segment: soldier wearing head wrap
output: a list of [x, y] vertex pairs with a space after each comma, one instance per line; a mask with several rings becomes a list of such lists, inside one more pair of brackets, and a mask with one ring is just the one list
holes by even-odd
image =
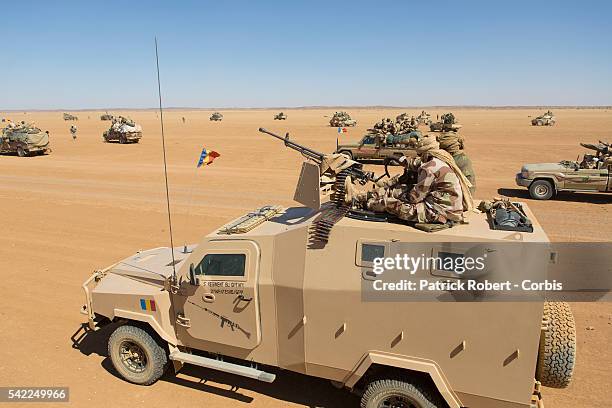
[[434, 136], [427, 136], [420, 139], [417, 146], [417, 151], [420, 161], [401, 160], [407, 168], [418, 164], [418, 176], [416, 184], [411, 188], [407, 185], [400, 184], [403, 176], [395, 177], [376, 190], [366, 195], [362, 193], [355, 193], [350, 178], [347, 178], [347, 201], [367, 199], [367, 208], [373, 211], [384, 211], [394, 215], [403, 220], [424, 223], [437, 223], [458, 222], [463, 220], [463, 212], [473, 210], [473, 201], [469, 189], [471, 185], [457, 166], [449, 153], [441, 149]]
[[474, 194], [476, 187], [476, 180], [474, 171], [471, 160], [464, 150], [464, 139], [455, 133], [443, 133], [437, 136], [437, 138], [440, 144], [440, 148], [451, 154], [455, 162], [465, 176], [471, 183], [470, 192]]

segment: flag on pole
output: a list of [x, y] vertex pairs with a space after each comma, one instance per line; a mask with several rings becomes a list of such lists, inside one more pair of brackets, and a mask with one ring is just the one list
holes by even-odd
[[210, 165], [214, 160], [216, 158], [220, 156], [220, 154], [215, 151], [206, 149], [207, 148], [203, 148], [197, 165], [198, 168], [205, 164], [206, 165]]
[[337, 132], [339, 133], [337, 134], [343, 133], [347, 133], [347, 131], [346, 127], [338, 127]]

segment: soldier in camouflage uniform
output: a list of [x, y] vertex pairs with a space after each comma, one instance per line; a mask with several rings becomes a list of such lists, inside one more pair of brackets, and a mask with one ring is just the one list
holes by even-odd
[[[351, 180], [347, 177], [346, 186], [347, 194], [346, 198], [350, 203], [354, 199], [358, 201], [367, 201], [366, 206], [369, 210], [389, 213], [395, 215], [402, 220], [423, 223], [435, 223], [444, 224], [448, 222], [460, 222], [463, 218], [463, 212], [473, 209], [473, 202], [469, 189], [471, 185], [463, 175], [449, 154], [439, 148], [439, 144], [432, 135], [421, 138], [417, 146], [418, 159], [411, 161], [403, 157], [400, 161], [404, 163], [405, 169], [404, 175], [392, 178], [368, 193], [356, 192]], [[416, 184], [412, 187], [405, 183], [407, 173], [418, 167], [418, 176]]]
[[446, 132], [448, 133], [443, 133], [437, 136], [437, 139], [440, 144], [440, 148], [451, 154], [455, 162], [462, 172], [472, 185], [470, 188], [470, 192], [474, 195], [476, 188], [475, 174], [471, 160], [464, 150], [464, 139], [453, 132]]

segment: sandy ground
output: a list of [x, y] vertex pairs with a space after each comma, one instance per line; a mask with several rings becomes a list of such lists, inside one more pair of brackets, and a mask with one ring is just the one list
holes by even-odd
[[[107, 356], [102, 336], [85, 341], [80, 351], [72, 347], [71, 337], [83, 320], [78, 311], [84, 299], [80, 284], [95, 270], [142, 249], [168, 245], [160, 131], [155, 111], [128, 113], [145, 128], [141, 144], [125, 145], [102, 143], [101, 134], [109, 122], [99, 121], [100, 112], [78, 112], [78, 140], [72, 141], [68, 130], [72, 122], [63, 121], [60, 113], [0, 113], [1, 117], [32, 121], [51, 132], [53, 153], [44, 157], [20, 158], [13, 156], [0, 156], [0, 196], [3, 216], [0, 231], [0, 386], [69, 386], [72, 406], [132, 406], [169, 407], [195, 405], [210, 407], [248, 406], [255, 407], [314, 406], [334, 407], [357, 406], [355, 398], [330, 386], [328, 382], [285, 372], [274, 385], [266, 385], [191, 367], [176, 377], [169, 375], [151, 387], [134, 386], [116, 377]], [[209, 122], [210, 111], [166, 111], [165, 118], [171, 201], [176, 243], [194, 242], [216, 226], [264, 204], [290, 204], [301, 161], [298, 154], [283, 148], [281, 143], [257, 132], [260, 126], [281, 132], [290, 131], [298, 141], [325, 152], [335, 149], [337, 130], [326, 125], [332, 109], [320, 110], [288, 110], [288, 121], [272, 121], [273, 111], [226, 111], [224, 122]], [[478, 176], [478, 198], [490, 198], [501, 193], [528, 202], [549, 235], [555, 241], [612, 241], [610, 221], [612, 196], [599, 194], [563, 195], [554, 201], [536, 202], [527, 198], [525, 191], [515, 188], [513, 177], [523, 163], [573, 159], [584, 150], [577, 142], [611, 138], [612, 112], [603, 110], [555, 110], [559, 124], [554, 127], [530, 127], [528, 115], [542, 113], [530, 110], [455, 110]], [[612, 304], [594, 304], [573, 304], [578, 330], [578, 361], [572, 386], [564, 390], [544, 389], [546, 407], [608, 407], [612, 372], [610, 342], [612, 331]], [[367, 127], [382, 117], [401, 113], [396, 110], [352, 109], [351, 114], [360, 124], [341, 139], [357, 140]], [[202, 146], [218, 151], [222, 156], [211, 166], [196, 171], [195, 166]]]

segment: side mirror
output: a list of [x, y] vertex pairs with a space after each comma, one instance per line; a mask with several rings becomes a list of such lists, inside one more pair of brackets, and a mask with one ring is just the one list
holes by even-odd
[[199, 284], [199, 279], [196, 275], [195, 270], [193, 262], [191, 265], [190, 263], [189, 276], [189, 280], [190, 284], [194, 286], [198, 286]]

